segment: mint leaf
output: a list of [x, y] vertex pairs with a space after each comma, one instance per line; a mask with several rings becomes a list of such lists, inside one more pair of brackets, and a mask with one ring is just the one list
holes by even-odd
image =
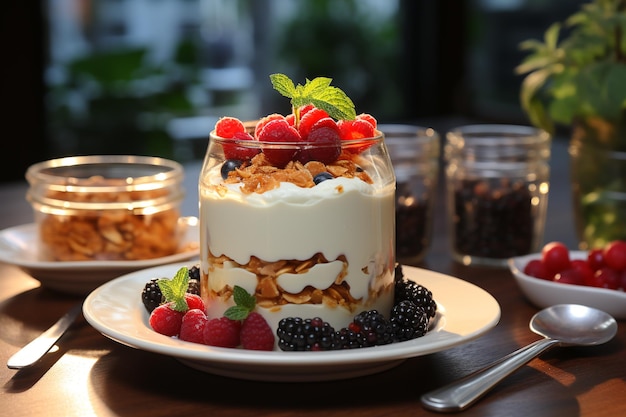
[[291, 103], [295, 117], [297, 126], [300, 120], [299, 109], [300, 107], [308, 104], [312, 104], [316, 107], [324, 110], [333, 118], [337, 120], [354, 120], [356, 116], [355, 106], [351, 99], [340, 89], [331, 85], [332, 79], [325, 77], [318, 77], [312, 80], [307, 79], [304, 86], [300, 84], [294, 85], [293, 81], [283, 74], [273, 74], [269, 76], [274, 89], [284, 96], [291, 99]]
[[254, 310], [256, 304], [256, 300], [254, 296], [250, 294], [243, 288], [239, 286], [235, 286], [233, 290], [233, 298], [236, 305], [230, 307], [224, 312], [224, 316], [232, 320], [243, 320], [247, 317], [250, 312]]
[[165, 302], [173, 302], [172, 309], [183, 312], [188, 311], [188, 306], [185, 297], [189, 283], [189, 275], [187, 266], [180, 268], [172, 279], [164, 278], [159, 279], [157, 283], [165, 299]]

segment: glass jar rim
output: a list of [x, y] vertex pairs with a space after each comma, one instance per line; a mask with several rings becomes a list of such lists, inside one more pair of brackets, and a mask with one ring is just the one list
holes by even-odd
[[[307, 149], [319, 147], [330, 147], [336, 145], [331, 143], [320, 143], [308, 141], [294, 141], [280, 142], [260, 141], [255, 138], [254, 140], [224, 138], [216, 135], [214, 130], [210, 132], [210, 139], [221, 145], [226, 144], [231, 146], [234, 145], [254, 149], [264, 149]], [[342, 140], [340, 141], [342, 148], [348, 148], [362, 146], [367, 143], [375, 143], [384, 140], [384, 134], [380, 131], [376, 129], [376, 136], [365, 138]]]
[[[109, 192], [135, 190], [148, 190], [156, 188], [165, 188], [173, 182], [179, 182], [184, 174], [182, 165], [175, 161], [158, 157], [130, 155], [91, 155], [87, 156], [78, 156], [53, 159], [33, 164], [26, 171], [26, 179], [32, 185], [37, 183], [46, 184], [52, 187], [59, 186], [74, 186], [76, 191], [89, 192]], [[126, 183], [115, 185], [96, 185], [87, 183], [95, 176], [102, 176], [107, 178], [124, 179]], [[102, 169], [108, 166], [117, 175], [112, 176], [104, 176]], [[131, 170], [140, 168], [132, 173]]]

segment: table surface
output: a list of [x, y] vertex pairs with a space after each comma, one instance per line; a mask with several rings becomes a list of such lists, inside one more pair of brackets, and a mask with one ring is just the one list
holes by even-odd
[[[50, 352], [34, 367], [17, 371], [4, 367], [0, 374], [0, 414], [18, 416], [99, 416], [122, 415], [145, 416], [177, 415], [260, 416], [369, 416], [436, 415], [421, 406], [419, 399], [422, 394], [463, 376], [537, 339], [528, 327], [528, 321], [537, 309], [526, 301], [507, 269], [468, 267], [453, 262], [449, 254], [443, 210], [437, 210], [432, 247], [421, 267], [458, 277], [484, 289], [494, 296], [501, 306], [501, 318], [498, 325], [480, 338], [440, 352], [409, 359], [392, 369], [370, 376], [327, 382], [288, 383], [252, 382], [217, 376], [189, 368], [173, 358], [127, 347], [104, 337], [81, 317], [58, 343], [58, 349]], [[463, 414], [470, 416], [626, 416], [626, 326], [620, 320], [617, 336], [607, 344], [591, 348], [555, 348], [535, 359], [502, 382], [491, 392]], [[43, 331], [76, 302], [76, 297], [60, 294], [40, 287], [39, 282], [12, 265], [0, 264], [0, 359], [4, 362], [20, 348]], [[560, 240], [575, 248], [568, 179], [566, 143], [554, 141], [551, 185], [545, 241]], [[0, 229], [32, 222], [30, 209], [24, 198], [25, 182], [0, 186]], [[197, 210], [196, 182], [200, 164], [186, 165], [188, 195], [183, 209], [192, 216]], [[437, 204], [443, 207], [443, 194]]]

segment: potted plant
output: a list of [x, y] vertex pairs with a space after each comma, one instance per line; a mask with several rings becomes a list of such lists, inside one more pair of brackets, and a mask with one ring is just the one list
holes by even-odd
[[[517, 74], [526, 74], [521, 84], [520, 95], [521, 104], [531, 123], [553, 134], [559, 125], [570, 129], [570, 155], [572, 187], [576, 226], [581, 249], [601, 246], [611, 240], [626, 239], [626, 0], [592, 0], [562, 23], [556, 22], [547, 29], [543, 40], [526, 40], [519, 47], [530, 52], [516, 69]], [[559, 39], [565, 29], [567, 33]]]

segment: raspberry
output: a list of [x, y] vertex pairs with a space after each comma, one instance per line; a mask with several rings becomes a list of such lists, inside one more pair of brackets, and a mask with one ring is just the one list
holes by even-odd
[[313, 127], [319, 120], [329, 118], [334, 125], [336, 123], [330, 118], [327, 112], [321, 109], [313, 108], [302, 116], [298, 127], [298, 131], [302, 139], [306, 141], [312, 141], [314, 140], [307, 139]]
[[282, 167], [292, 160], [298, 150], [296, 147], [289, 149], [285, 148], [281, 149], [272, 148], [271, 143], [283, 143], [287, 142], [294, 143], [301, 141], [300, 135], [294, 127], [290, 126], [284, 118], [269, 121], [262, 129], [258, 137], [258, 141], [267, 142], [263, 147], [263, 151], [268, 161], [273, 165], [277, 167]]
[[[224, 142], [222, 146], [226, 160], [238, 160], [243, 161], [251, 159], [260, 152], [259, 148], [251, 146], [245, 146], [245, 144]], [[234, 141], [246, 142], [244, 141], [254, 141], [254, 139], [248, 132], [236, 132], [231, 139]]]
[[179, 335], [179, 339], [190, 342], [199, 343], [203, 343], [204, 339], [203, 335], [204, 333], [204, 328], [206, 325], [208, 320], [206, 315], [203, 310], [197, 309], [190, 309], [183, 315]]
[[260, 119], [257, 123], [255, 127], [254, 137], [258, 140], [260, 140], [259, 138], [261, 133], [264, 128], [270, 121], [277, 120], [286, 120], [284, 116], [280, 114], [276, 113], [274, 113]]
[[179, 334], [184, 313], [170, 309], [170, 303], [166, 304], [163, 304], [155, 308], [150, 315], [149, 319], [149, 323], [153, 330], [161, 334], [169, 336], [175, 336]]
[[245, 132], [245, 128], [243, 124], [239, 119], [232, 117], [221, 117], [217, 122], [215, 126], [215, 131], [216, 135], [222, 138], [232, 138], [236, 132]]
[[[361, 119], [356, 119], [354, 120], [341, 120], [337, 122], [340, 132], [340, 136], [342, 140], [355, 140], [375, 137], [376, 130], [368, 121]], [[372, 141], [350, 146], [347, 150], [351, 153], [356, 154], [363, 152], [373, 145]]]
[[251, 312], [243, 322], [240, 334], [241, 344], [244, 349], [259, 350], [273, 350], [275, 338], [271, 328], [263, 317], [258, 312]]
[[377, 120], [371, 115], [366, 113], [362, 113], [356, 116], [357, 121], [358, 120], [364, 120], [371, 124], [375, 129], [377, 126]]
[[375, 129], [368, 121], [360, 119], [356, 119], [354, 120], [341, 120], [337, 123], [340, 130], [340, 135], [342, 140], [353, 140], [357, 139], [370, 138], [375, 136]]
[[204, 328], [203, 337], [203, 343], [207, 345], [222, 347], [233, 348], [237, 347], [240, 343], [240, 338], [241, 322], [237, 320], [232, 320], [226, 317], [209, 319]]
[[[325, 164], [329, 164], [337, 160], [341, 153], [341, 140], [339, 136], [338, 130], [333, 120], [329, 118], [319, 120], [311, 131], [308, 136], [308, 140], [312, 146], [302, 149], [298, 156], [298, 160], [304, 164], [313, 160], [318, 161]], [[330, 127], [324, 124], [318, 127], [318, 123], [326, 121], [324, 120], [329, 120], [335, 127]]]
[[194, 309], [200, 309], [201, 311], [205, 311], [206, 307], [201, 297], [197, 294], [192, 294], [189, 293], [185, 294], [185, 299], [187, 303], [188, 307], [189, 310]]

